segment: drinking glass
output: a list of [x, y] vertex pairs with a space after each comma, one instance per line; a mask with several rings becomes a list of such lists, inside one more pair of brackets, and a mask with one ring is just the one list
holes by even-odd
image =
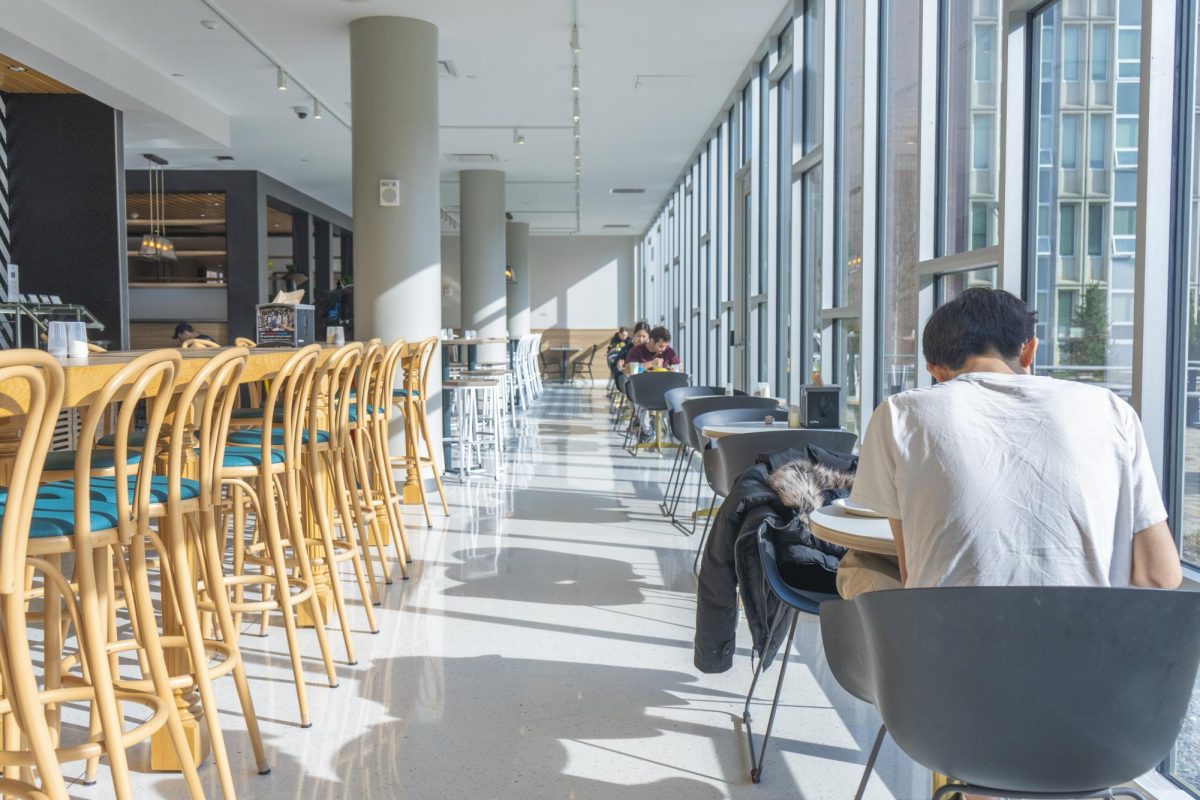
[[69, 349], [69, 334], [67, 322], [50, 322], [48, 325], [47, 336], [47, 347], [48, 353], [52, 356], [61, 358], [67, 357]]

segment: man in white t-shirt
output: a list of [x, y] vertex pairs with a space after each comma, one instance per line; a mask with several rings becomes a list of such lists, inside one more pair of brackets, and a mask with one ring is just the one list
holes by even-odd
[[971, 289], [935, 311], [923, 335], [924, 354], [937, 385], [891, 396], [876, 409], [867, 427], [851, 500], [889, 516], [898, 546], [901, 576], [907, 587], [991, 585], [1044, 585], [1177, 587], [1182, 579], [1178, 550], [1173, 539], [1139, 419], [1130, 406], [1105, 388], [1029, 374], [1039, 342], [1034, 335], [1034, 316], [1020, 299], [1001, 290]]

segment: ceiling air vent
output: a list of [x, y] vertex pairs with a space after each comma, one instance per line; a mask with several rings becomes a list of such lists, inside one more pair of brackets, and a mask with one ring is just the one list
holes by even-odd
[[491, 163], [500, 161], [495, 154], [485, 153], [449, 153], [445, 155], [446, 160], [452, 163]]
[[458, 79], [459, 75], [456, 66], [453, 61], [447, 60], [438, 60], [438, 78]]
[[215, 155], [215, 160], [219, 162], [230, 162], [235, 160], [233, 156], [229, 155]]
[[628, 195], [645, 194], [645, 188], [610, 188], [610, 194], [617, 195]]
[[604, 224], [603, 227], [604, 230], [611, 230], [628, 229], [632, 226], [628, 224]]

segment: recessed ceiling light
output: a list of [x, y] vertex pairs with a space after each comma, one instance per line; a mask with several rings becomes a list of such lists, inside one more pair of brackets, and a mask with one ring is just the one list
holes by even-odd
[[214, 30], [219, 27], [220, 23], [216, 20], [208, 19], [199, 21], [201, 25], [208, 30]]
[[12, 65], [8, 67], [9, 71], [16, 73], [21, 73], [27, 71], [26, 67], [19, 65]]

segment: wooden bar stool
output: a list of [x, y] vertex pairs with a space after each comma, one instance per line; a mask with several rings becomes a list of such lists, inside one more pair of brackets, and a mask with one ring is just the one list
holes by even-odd
[[[157, 442], [170, 403], [181, 358], [177, 351], [154, 351], [125, 365], [98, 391], [82, 422], [82, 439], [73, 480], [43, 485], [38, 489], [26, 542], [26, 565], [43, 576], [44, 690], [23, 697], [46, 708], [35, 716], [48, 725], [57, 761], [89, 760], [89, 776], [94, 774], [95, 758], [107, 755], [117, 798], [132, 798], [125, 749], [166, 727], [191, 797], [203, 797], [168, 671], [154, 606], [149, 600], [146, 545], [151, 536], [151, 505], [167, 501], [166, 479], [153, 476], [153, 460], [145, 452], [132, 468], [128, 459], [130, 432], [138, 405], [146, 404], [146, 441]], [[27, 637], [24, 598], [18, 594], [7, 597], [5, 636], [15, 686], [36, 686], [37, 677], [18, 673], [32, 669], [27, 647], [13, 639]], [[111, 478], [92, 478], [90, 471], [92, 443], [108, 405], [116, 403], [116, 475]], [[57, 713], [62, 703], [83, 702], [91, 705], [92, 727], [87, 742], [65, 746], [58, 742]], [[112, 579], [114, 561], [126, 577], [126, 595], [133, 632], [132, 646], [115, 642]], [[125, 689], [118, 671], [117, 652], [136, 650], [144, 691]], [[126, 732], [120, 705], [123, 701], [148, 706], [154, 711], [152, 718]], [[79, 652], [64, 657], [63, 603], [75, 632]], [[60, 568], [60, 557], [73, 552], [76, 592]], [[25, 713], [28, 741], [42, 740], [41, 722]], [[13, 752], [0, 753], [0, 764], [13, 764]], [[49, 768], [38, 765], [44, 779]]]
[[[362, 554], [365, 550], [369, 559], [368, 541], [361, 536], [360, 515], [349, 507], [346, 463], [351, 421], [356, 415], [358, 406], [353, 395], [354, 385], [364, 349], [361, 343], [351, 342], [332, 354], [319, 369], [312, 388], [313, 396], [309, 406], [307, 431], [327, 431], [327, 438], [310, 434], [305, 443], [305, 476], [310, 506], [320, 541], [323, 562], [329, 566], [331, 587], [335, 607], [343, 634], [348, 662], [352, 665], [357, 663], [340, 579], [337, 575], [337, 565], [350, 561], [354, 571], [369, 628], [375, 634], [378, 630], [372, 606], [378, 601], [378, 589], [368, 589]], [[335, 518], [329, 503], [330, 498], [338, 512]], [[334, 536], [335, 524], [341, 535]]]
[[[439, 340], [435, 337], [430, 337], [411, 347], [403, 388], [393, 391], [394, 402], [399, 406], [405, 418], [406, 454], [402, 456], [390, 456], [394, 467], [413, 471], [426, 518], [427, 526], [431, 525], [422, 472], [422, 467], [427, 464], [432, 470], [435, 483], [445, 515], [450, 516], [441, 476], [442, 470], [438, 463], [429, 430], [427, 415], [428, 379], [434, 364], [434, 356]], [[421, 449], [423, 442], [426, 454], [422, 456]]]
[[[44, 702], [29, 645], [24, 584], [26, 554], [35, 500], [45, 457], [50, 448], [64, 394], [64, 374], [58, 363], [45, 352], [30, 350], [13, 350], [0, 355], [0, 398], [24, 424], [12, 467], [11, 479], [3, 494], [3, 515], [0, 519], [0, 642], [0, 714], [14, 719], [27, 743], [27, 750], [13, 750], [12, 736], [5, 735], [5, 751], [0, 757], [0, 764], [38, 767], [41, 787], [11, 778], [0, 779], [0, 794], [24, 798], [66, 798], [67, 794]], [[6, 734], [15, 733], [6, 723]]]
[[379, 340], [372, 340], [366, 346], [356, 378], [355, 395], [359, 398], [354, 417], [351, 441], [358, 495], [364, 509], [372, 514], [372, 539], [382, 563], [385, 581], [391, 583], [384, 546], [391, 541], [396, 552], [403, 579], [408, 579], [409, 575], [406, 556], [404, 522], [389, 503], [386, 491], [382, 485], [391, 475], [390, 468], [378, 460], [378, 450], [374, 441], [373, 403], [378, 402], [379, 388], [385, 353]]
[[[324, 625], [323, 615], [304, 536], [302, 509], [304, 499], [299, 478], [307, 413], [320, 347], [312, 344], [291, 356], [271, 381], [258, 427], [229, 433], [221, 474], [228, 491], [228, 506], [233, 519], [233, 574], [223, 578], [233, 595], [232, 607], [236, 622], [243, 613], [263, 613], [264, 624], [270, 611], [281, 611], [286, 632], [302, 728], [311, 727], [295, 610], [302, 603], [309, 609], [330, 686], [338, 685]], [[245, 543], [247, 505], [255, 511], [255, 523], [250, 543]], [[244, 596], [247, 587], [259, 587], [263, 599], [252, 602]], [[276, 409], [282, 409], [283, 424], [276, 423]], [[259, 574], [246, 572], [248, 565], [258, 567]]]
[[[412, 557], [403, 516], [403, 497], [396, 484], [392, 466], [394, 461], [391, 455], [390, 443], [395, 377], [396, 372], [407, 346], [403, 339], [397, 339], [383, 351], [379, 369], [370, 381], [371, 400], [366, 428], [360, 427], [368, 436], [372, 452], [372, 472], [392, 523], [392, 532], [398, 539], [397, 555], [406, 563], [411, 563]], [[429, 521], [428, 504], [423, 491], [421, 495], [428, 525]]]

